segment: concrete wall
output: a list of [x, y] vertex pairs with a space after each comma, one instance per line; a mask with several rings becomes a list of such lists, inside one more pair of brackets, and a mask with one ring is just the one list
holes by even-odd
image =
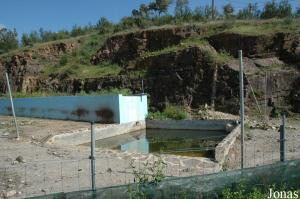
[[125, 123], [142, 120], [145, 120], [148, 114], [147, 96], [146, 95], [142, 95], [140, 96], [120, 96], [119, 100], [120, 118], [120, 123]]
[[225, 159], [234, 143], [236, 139], [240, 134], [240, 125], [236, 126], [236, 122], [235, 121], [227, 120], [183, 120], [179, 121], [173, 120], [147, 120], [146, 124], [147, 128], [166, 129], [174, 129], [181, 130], [179, 129], [188, 130], [202, 130], [221, 131], [225, 131], [229, 133], [216, 147], [215, 150], [215, 160], [221, 165], [224, 163]]
[[[140, 130], [145, 129], [146, 125], [144, 120], [142, 121], [133, 122], [122, 124], [114, 124], [108, 125], [105, 127], [102, 126], [98, 128], [96, 124], [95, 130], [96, 140], [104, 139], [107, 138], [132, 132]], [[85, 128], [87, 129], [82, 129], [80, 130], [53, 136], [47, 143], [48, 144], [54, 144], [67, 146], [78, 145], [90, 142], [91, 140], [91, 133], [90, 128]]]
[[[300, 160], [292, 160], [294, 161], [280, 162], [270, 165], [261, 166], [253, 168], [249, 168], [241, 170], [236, 170], [203, 175], [200, 174], [195, 176], [188, 177], [168, 178], [159, 183], [160, 186], [146, 185], [142, 188], [145, 195], [149, 195], [153, 198], [157, 199], [172, 198], [184, 198], [185, 195], [188, 198], [197, 198], [208, 199], [217, 198], [222, 195], [225, 188], [232, 188], [237, 187], [238, 184], [242, 183], [245, 193], [253, 192], [253, 188], [264, 188], [273, 185], [277, 187], [282, 187], [283, 184], [286, 187], [292, 187], [296, 188], [300, 187]], [[124, 198], [128, 198], [128, 191], [129, 187], [136, 187], [137, 185], [130, 184], [128, 185], [103, 188], [99, 188], [96, 192], [89, 191], [83, 192], [62, 193], [55, 195], [44, 196], [39, 198], [43, 199], [56, 198], [74, 198], [78, 197], [85, 198], [90, 198], [94, 197], [107, 199]]]
[[[142, 120], [146, 119], [147, 111], [147, 95], [139, 96], [106, 95], [108, 96], [70, 96], [48, 97], [24, 98], [16, 98], [14, 101], [16, 116], [40, 118], [55, 119], [81, 121], [107, 123], [124, 123]], [[10, 101], [7, 99], [0, 99], [0, 115], [12, 115]]]
[[239, 125], [233, 129], [216, 147], [215, 150], [215, 159], [218, 163], [223, 164], [229, 152], [229, 151], [235, 142], [237, 137], [241, 134], [240, 133], [241, 126]]
[[231, 120], [147, 120], [146, 124], [147, 128], [160, 129], [171, 129], [182, 130], [180, 129], [187, 130], [206, 130], [219, 131], [219, 130], [223, 131], [227, 130], [226, 128], [227, 124], [235, 125], [234, 124], [235, 122]]

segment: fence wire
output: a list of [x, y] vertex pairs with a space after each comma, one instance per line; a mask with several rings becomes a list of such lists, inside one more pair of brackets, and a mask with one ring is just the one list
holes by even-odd
[[[97, 189], [131, 184], [138, 181], [138, 175], [149, 176], [149, 180], [153, 176], [152, 167], [160, 158], [164, 165], [159, 165], [162, 169], [162, 175], [167, 179], [182, 177], [203, 176], [224, 171], [240, 169], [240, 141], [238, 136], [236, 141], [231, 147], [224, 163], [220, 164], [210, 157], [193, 157], [181, 156], [163, 153], [147, 154], [119, 152], [108, 150], [104, 152], [101, 149], [96, 152], [96, 185]], [[78, 155], [73, 159], [67, 156], [57, 157], [51, 160], [36, 160], [28, 162], [11, 165], [13, 161], [10, 157], [14, 152], [12, 147], [8, 147], [9, 154], [0, 156], [1, 163], [0, 170], [0, 190], [7, 195], [11, 194], [16, 198], [20, 198], [78, 191], [91, 190], [91, 167], [88, 153], [84, 154]], [[266, 131], [258, 129], [250, 129], [246, 128], [245, 153], [245, 168], [254, 168], [260, 166], [277, 164], [280, 160], [280, 156], [279, 133], [277, 129]], [[300, 130], [291, 128], [288, 122], [286, 132], [286, 156], [287, 160], [293, 160], [300, 159]], [[19, 147], [18, 150], [34, 150], [34, 148]], [[43, 151], [48, 149], [42, 147]], [[192, 148], [188, 148], [187, 152]], [[215, 138], [214, 135], [211, 139]]]

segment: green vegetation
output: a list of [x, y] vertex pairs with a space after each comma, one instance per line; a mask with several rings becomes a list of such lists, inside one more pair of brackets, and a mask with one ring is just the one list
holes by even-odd
[[0, 54], [5, 53], [11, 50], [18, 48], [18, 46], [17, 33], [15, 29], [12, 31], [5, 28], [2, 28], [2, 30], [0, 26]]
[[[37, 92], [28, 93], [20, 92], [16, 92], [12, 93], [13, 98], [19, 98], [36, 97], [40, 97], [57, 96], [66, 96], [70, 94], [65, 93], [61, 93], [49, 91], [35, 91]], [[1, 93], [0, 96], [0, 98], [7, 98], [9, 97], [8, 94]]]
[[156, 161], [152, 162], [147, 161], [140, 166], [136, 166], [132, 160], [130, 163], [130, 167], [134, 176], [134, 181], [136, 184], [128, 187], [128, 191], [129, 197], [131, 199], [144, 199], [149, 198], [146, 194], [143, 189], [145, 186], [150, 185], [155, 186], [165, 178], [163, 171], [166, 167], [166, 163], [164, 162], [160, 156], [158, 156]]
[[[21, 36], [20, 47], [32, 46], [36, 43], [46, 42], [66, 39], [89, 34], [96, 32], [103, 35], [103, 34], [122, 33], [134, 30], [147, 28], [155, 26], [162, 26], [170, 24], [177, 25], [181, 25], [187, 23], [193, 23], [206, 22], [212, 18], [212, 10], [214, 10], [214, 19], [218, 21], [223, 20], [260, 19], [283, 18], [287, 18], [287, 20], [292, 20], [292, 18], [300, 18], [300, 8], [295, 9], [295, 12], [293, 13], [292, 7], [288, 0], [282, 0], [278, 2], [274, 0], [267, 1], [263, 9], [259, 10], [257, 4], [249, 4], [244, 8], [242, 8], [236, 12], [231, 4], [226, 4], [223, 8], [223, 12], [219, 13], [217, 9], [212, 9], [210, 5], [202, 6], [197, 6], [193, 9], [189, 7], [189, 0], [153, 0], [148, 4], [141, 4], [138, 9], [133, 9], [131, 15], [121, 19], [119, 23], [114, 24], [102, 16], [95, 25], [79, 26], [74, 26], [71, 31], [63, 30], [57, 32], [47, 31], [41, 28], [39, 31], [33, 31], [27, 34], [25, 33]], [[3, 28], [0, 32], [0, 55], [18, 47], [17, 33], [15, 30], [11, 31]], [[247, 27], [242, 27], [245, 29], [240, 32], [259, 33], [267, 27], [260, 27], [260, 23], [257, 22], [258, 29], [247, 30]], [[173, 14], [167, 12], [173, 2], [175, 5], [175, 9]], [[286, 26], [292, 26], [293, 30], [293, 24], [285, 23]], [[267, 31], [272, 31], [271, 26]], [[238, 29], [239, 27], [234, 27]]]
[[165, 109], [162, 112], [158, 111], [154, 112], [150, 112], [147, 117], [148, 119], [152, 120], [156, 119], [161, 120], [172, 119], [177, 120], [181, 120], [188, 119], [189, 117], [189, 115], [187, 111], [182, 107], [181, 106], [167, 105]]
[[262, 21], [239, 21], [233, 22], [232, 26], [224, 30], [226, 32], [230, 32], [248, 35], [256, 35], [271, 34], [275, 32], [292, 32], [296, 34], [300, 34], [296, 32], [298, 31], [300, 27], [300, 20], [298, 19], [287, 18], [285, 19], [274, 19]]
[[59, 32], [45, 31], [44, 29], [40, 28], [39, 31], [33, 31], [30, 33], [29, 34], [23, 33], [21, 38], [21, 42], [22, 46], [33, 46], [33, 44], [38, 43], [53, 41], [71, 38], [71, 37], [75, 37], [89, 33], [96, 29], [95, 27], [90, 25], [82, 27], [81, 26], [77, 26], [75, 25], [72, 29], [71, 31], [63, 30], [57, 31]]
[[93, 65], [90, 63], [90, 59], [95, 52], [95, 50], [101, 47], [107, 36], [93, 33], [87, 37], [82, 37], [79, 39], [80, 45], [78, 48], [69, 53], [64, 54], [60, 59], [58, 64], [51, 65], [45, 66], [42, 72], [43, 76], [47, 77], [50, 75], [54, 76], [61, 75], [68, 77], [75, 78], [86, 78], [101, 77], [111, 75], [118, 75], [122, 68], [117, 64], [112, 63], [108, 61], [102, 63], [98, 65]]
[[279, 18], [290, 17], [293, 15], [292, 11], [292, 7], [288, 0], [281, 0], [281, 1], [277, 3], [277, 1], [273, 0], [272, 1], [268, 1], [265, 5], [263, 11], [260, 16], [263, 19], [275, 18], [277, 17]]
[[[239, 19], [257, 19], [261, 17], [257, 15], [257, 9], [255, 4], [250, 4], [243, 11], [243, 17], [234, 14], [232, 5], [224, 5], [224, 15], [215, 13], [217, 17], [215, 21], [207, 21], [211, 15], [211, 10], [209, 6], [203, 7], [196, 7], [194, 11], [189, 7], [188, 0], [179, 0], [175, 1], [163, 0], [154, 0], [147, 5], [143, 4], [137, 9], [132, 11], [132, 16], [124, 17], [118, 24], [113, 24], [103, 17], [99, 20], [97, 24], [84, 27], [74, 26], [71, 31], [67, 31], [63, 30], [56, 33], [41, 29], [22, 36], [22, 45], [17, 50], [18, 44], [16, 31], [10, 31], [3, 28], [0, 33], [0, 52], [1, 60], [8, 60], [19, 51], [29, 52], [33, 49], [42, 48], [59, 40], [65, 43], [76, 43], [76, 48], [71, 52], [66, 53], [55, 59], [48, 60], [40, 57], [34, 53], [31, 54], [36, 57], [35, 61], [44, 66], [40, 75], [46, 78], [50, 76], [63, 79], [70, 78], [82, 79], [87, 78], [93, 78], [120, 74], [122, 70], [121, 66], [115, 63], [109, 61], [103, 62], [96, 66], [90, 63], [90, 59], [103, 44], [107, 38], [113, 35], [122, 34], [141, 29], [155, 29], [163, 27], [174, 27], [188, 23], [190, 27], [204, 30], [203, 36], [195, 37], [195, 36], [182, 40], [180, 44], [168, 47], [152, 52], [144, 52], [141, 56], [141, 58], [175, 52], [190, 47], [198, 46], [201, 49], [207, 58], [209, 66], [221, 65], [233, 59], [227, 51], [215, 52], [208, 44], [207, 37], [214, 34], [222, 32], [233, 32], [252, 35], [263, 34], [267, 34], [275, 32], [289, 31], [299, 35], [300, 24], [300, 20], [293, 18], [299, 16], [296, 14], [288, 18], [280, 19], [256, 20], [236, 20]], [[128, 76], [142, 77], [148, 72], [139, 70], [128, 72]], [[175, 10], [173, 15], [167, 12], [168, 8], [173, 1], [175, 4]], [[286, 3], [276, 4], [277, 8], [274, 12], [284, 8], [286, 14]], [[300, 14], [299, 8], [296, 12]]]
[[[165, 163], [160, 160], [154, 162], [154, 164], [150, 164], [147, 162], [142, 166], [138, 169], [132, 162], [131, 167], [135, 176], [135, 180], [136, 184], [128, 186], [129, 199], [143, 199], [152, 198], [151, 191], [155, 191], [155, 188], [149, 189], [149, 186], [155, 186], [165, 178], [162, 172], [163, 168], [165, 167]], [[277, 191], [276, 197], [280, 194], [284, 196], [281, 198], [296, 198], [296, 195], [300, 196], [300, 189], [287, 188], [286, 186], [276, 187], [275, 185], [267, 187], [261, 185], [259, 186], [255, 185], [249, 190], [242, 181], [241, 183], [232, 185], [231, 188], [226, 188], [220, 193], [211, 193], [209, 196], [207, 193], [205, 198], [211, 196], [211, 198], [230, 199], [264, 199], [269, 198], [270, 194], [270, 189], [272, 189], [272, 194]], [[192, 188], [181, 188], [179, 186], [177, 190], [170, 190], [169, 197], [180, 199], [191, 199], [196, 197], [199, 193], [195, 192]]]
[[104, 62], [99, 65], [87, 65], [83, 64], [69, 63], [63, 65], [55, 66], [49, 66], [44, 68], [43, 72], [42, 72], [44, 76], [47, 76], [55, 74], [58, 75], [64, 75], [68, 77], [75, 78], [86, 78], [101, 77], [111, 75], [118, 75], [121, 70], [121, 69], [117, 64], [113, 64], [109, 62]]
[[110, 95], [117, 94], [128, 95], [132, 95], [132, 94], [131, 90], [127, 89], [110, 88], [106, 88], [108, 89], [100, 89], [102, 90], [87, 93], [83, 92], [75, 94], [78, 96], [93, 95]]
[[211, 64], [209, 65], [221, 64], [225, 63], [233, 59], [233, 57], [228, 52], [224, 51], [224, 50], [218, 53], [219, 52], [214, 51], [214, 49], [210, 47], [208, 41], [203, 38], [199, 37], [191, 37], [186, 39], [185, 39], [178, 45], [171, 46], [160, 50], [150, 52], [146, 52], [141, 55], [142, 59], [143, 58], [154, 56], [158, 56], [160, 55], [169, 53], [174, 52], [185, 49], [189, 47], [196, 47], [194, 46], [201, 48], [206, 57], [206, 60]]
[[[79, 93], [76, 93], [73, 95], [78, 96], [88, 96], [107, 95], [119, 94], [126, 95], [130, 95], [133, 93], [128, 89], [109, 88], [105, 89], [102, 89], [100, 90], [87, 93], [83, 91]], [[45, 91], [35, 91], [37, 92], [28, 93], [20, 92], [16, 92], [12, 93], [12, 96], [15, 98], [21, 98], [36, 97], [40, 97], [59, 96], [70, 96], [70, 93], [59, 92]], [[1, 92], [0, 97], [1, 98], [7, 98], [8, 96], [8, 94], [2, 94]]]
[[237, 18], [240, 19], [258, 19], [260, 15], [260, 11], [258, 10], [258, 6], [256, 2], [255, 4], [249, 3], [248, 6], [240, 10], [239, 11], [237, 15]]
[[222, 199], [264, 199], [269, 198], [270, 193], [269, 193], [271, 188], [273, 191], [281, 191], [292, 192], [291, 194], [295, 192], [296, 193], [299, 195], [300, 194], [300, 190], [294, 190], [288, 189], [284, 186], [280, 187], [282, 188], [277, 188], [274, 186], [269, 187], [265, 188], [254, 186], [250, 192], [248, 191], [246, 191], [246, 186], [242, 183], [240, 183], [234, 188], [229, 189], [229, 188], [224, 189], [222, 193]]
[[296, 120], [300, 120], [300, 113], [297, 113], [293, 115], [292, 118], [294, 118]]
[[234, 6], [233, 8], [232, 4], [228, 3], [229, 4], [226, 4], [223, 8], [224, 17], [227, 19], [230, 19], [234, 17], [233, 12], [234, 14]]
[[61, 66], [65, 66], [68, 62], [68, 57], [65, 55], [61, 57], [60, 62], [59, 62]]

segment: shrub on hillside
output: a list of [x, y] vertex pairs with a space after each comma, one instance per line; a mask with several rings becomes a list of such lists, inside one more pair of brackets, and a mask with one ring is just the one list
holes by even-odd
[[3, 53], [5, 53], [11, 50], [18, 48], [18, 46], [17, 33], [15, 29], [12, 31], [5, 28], [2, 28], [2, 30], [0, 26], [0, 54]]
[[67, 56], [62, 56], [59, 63], [60, 63], [61, 66], [65, 66], [68, 62], [68, 60]]
[[261, 17], [262, 19], [277, 18], [291, 17], [292, 15], [292, 7], [288, 0], [282, 0], [278, 3], [274, 0], [270, 1], [268, 1], [265, 5], [263, 10], [261, 14]]
[[113, 27], [113, 24], [104, 17], [101, 17], [97, 24], [96, 25], [96, 29], [100, 31], [98, 32], [101, 34], [107, 33], [111, 31], [112, 31]]
[[171, 105], [167, 105], [165, 109], [162, 112], [158, 111], [154, 112], [150, 112], [147, 117], [149, 119], [156, 119], [163, 120], [167, 119], [182, 120], [187, 119], [189, 116], [188, 112], [182, 107], [180, 106]]

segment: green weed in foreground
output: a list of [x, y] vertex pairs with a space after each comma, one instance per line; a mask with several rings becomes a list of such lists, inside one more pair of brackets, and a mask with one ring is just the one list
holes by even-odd
[[[297, 190], [292, 189], [292, 190], [289, 189], [284, 186], [280, 188], [276, 188], [274, 185], [267, 188], [262, 188], [254, 186], [250, 192], [247, 192], [246, 189], [245, 185], [242, 183], [240, 183], [235, 189], [233, 188], [231, 189], [227, 188], [223, 190], [221, 199], [265, 199], [270, 198], [270, 189], [272, 189], [272, 193], [274, 193], [276, 191], [280, 192], [284, 191], [286, 195], [291, 194], [293, 194], [294, 196], [295, 192], [299, 197], [300, 191], [299, 189]], [[271, 199], [275, 197], [273, 196], [272, 196]], [[290, 198], [292, 197], [287, 197]]]
[[177, 120], [181, 120], [188, 119], [189, 115], [187, 111], [182, 107], [181, 106], [167, 105], [165, 109], [161, 112], [160, 111], [154, 112], [150, 112], [147, 117], [148, 119], [152, 120], [156, 119], [161, 120], [172, 119]]
[[166, 167], [166, 163], [164, 162], [160, 156], [158, 156], [156, 161], [152, 162], [147, 161], [140, 166], [141, 165], [135, 165], [133, 160], [130, 163], [130, 169], [131, 169], [134, 176], [134, 181], [136, 184], [128, 187], [128, 191], [129, 197], [131, 199], [145, 199], [149, 198], [146, 193], [144, 189], [147, 186], [155, 186], [165, 178], [165, 176], [163, 172]]

